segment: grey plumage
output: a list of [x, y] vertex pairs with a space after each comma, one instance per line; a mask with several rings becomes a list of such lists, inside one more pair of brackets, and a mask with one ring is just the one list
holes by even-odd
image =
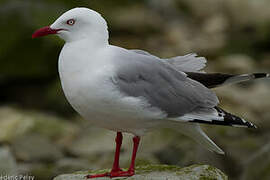
[[213, 88], [231, 84], [239, 83], [240, 82], [263, 78], [268, 78], [270, 77], [269, 73], [263, 73], [239, 74], [235, 75], [231, 74], [213, 73], [205, 73], [201, 70], [206, 66], [207, 60], [203, 57], [198, 57], [196, 53], [192, 53], [182, 56], [178, 56], [170, 58], [167, 58], [161, 59], [151, 54], [146, 51], [135, 49], [133, 50], [129, 50], [136, 53], [149, 56], [153, 58], [158, 59], [167, 63], [168, 63], [178, 70], [184, 72], [188, 75], [188, 77], [199, 82], [208, 88]]
[[196, 72], [201, 71], [206, 65], [207, 60], [203, 57], [197, 57], [197, 54], [195, 53], [191, 53], [183, 56], [178, 56], [166, 59], [163, 60], [165, 60], [171, 64], [177, 69], [184, 72]]
[[[161, 59], [145, 51], [139, 50], [124, 50], [120, 56], [115, 58], [117, 65], [117, 71], [115, 77], [112, 78], [112, 81], [121, 92], [128, 96], [143, 98], [148, 102], [151, 107], [157, 108], [167, 114], [168, 120], [179, 122], [208, 123], [207, 124], [223, 125], [236, 126], [255, 127], [253, 124], [246, 121], [223, 110], [224, 116], [220, 116], [220, 110], [217, 106], [219, 102], [214, 92], [207, 88], [210, 88], [226, 84], [239, 82], [245, 80], [265, 77], [268, 75], [263, 73], [250, 75], [232, 75], [215, 73], [213, 74], [208, 74], [197, 71], [201, 70], [204, 67], [206, 62], [205, 58], [201, 58], [194, 54], [190, 54], [167, 59]], [[191, 71], [185, 73], [186, 70]]]
[[[117, 71], [112, 81], [121, 92], [128, 96], [145, 98], [150, 105], [159, 109], [167, 114], [167, 125], [170, 125], [184, 134], [194, 139], [208, 149], [216, 152], [220, 154], [225, 154], [201, 129], [199, 123], [215, 125], [224, 125], [238, 127], [243, 127], [256, 128], [256, 126], [244, 120], [223, 110], [216, 106], [219, 102], [215, 94], [208, 88], [220, 86], [225, 84], [236, 83], [243, 80], [248, 80], [252, 77], [227, 75], [209, 75], [200, 71], [205, 67], [206, 59], [195, 56], [197, 54], [190, 54], [167, 59], [161, 59], [147, 52], [140, 50], [124, 50], [124, 53], [114, 58], [117, 62]], [[267, 74], [259, 74], [251, 76], [254, 78], [269, 77]], [[209, 76], [213, 81], [209, 84]]]
[[[150, 105], [158, 108], [166, 113], [167, 113], [167, 122], [166, 126], [170, 125], [180, 132], [190, 137], [210, 150], [221, 154], [225, 154], [201, 129], [198, 123], [180, 123], [184, 121], [177, 119], [183, 115], [195, 113], [198, 111], [205, 111], [206, 116], [200, 118], [201, 122], [215, 122], [219, 119], [225, 119], [222, 117], [215, 117], [215, 113], [211, 114], [218, 111], [215, 108], [218, 103], [218, 99], [214, 93], [200, 83], [187, 77], [187, 75], [174, 67], [172, 63], [168, 63], [168, 61], [162, 60], [155, 56], [145, 54], [144, 51], [140, 51], [133, 55], [128, 52], [125, 54], [121, 54], [121, 58], [115, 58], [118, 62], [116, 75], [112, 78], [112, 82], [118, 87], [121, 92], [128, 96], [141, 97], [147, 100]], [[198, 70], [198, 66], [193, 70]], [[216, 118], [215, 120], [211, 119], [212, 117]], [[200, 67], [204, 67], [201, 64]]]
[[[121, 92], [129, 96], [145, 98], [151, 106], [156, 107], [165, 112], [170, 117], [178, 117], [191, 112], [196, 109], [205, 108], [213, 108], [219, 103], [218, 99], [214, 93], [200, 83], [187, 77], [185, 73], [179, 71], [170, 64], [160, 60], [155, 56], [145, 55], [138, 53], [133, 53], [127, 52], [127, 54], [122, 54], [121, 57], [117, 58], [118, 64], [117, 74], [114, 78], [114, 82]], [[122, 57], [126, 55], [126, 58]]]

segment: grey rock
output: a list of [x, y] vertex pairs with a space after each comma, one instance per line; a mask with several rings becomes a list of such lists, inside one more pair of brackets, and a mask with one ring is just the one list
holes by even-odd
[[36, 162], [20, 163], [22, 162], [18, 163], [18, 170], [20, 175], [24, 175], [26, 174], [32, 176], [34, 176], [34, 179], [43, 180], [47, 180], [51, 179], [57, 175], [56, 171], [55, 173], [55, 169], [52, 163]]
[[63, 155], [60, 149], [60, 148], [55, 145], [47, 138], [38, 134], [29, 134], [31, 135], [22, 136], [21, 138], [17, 138], [16, 141], [13, 142], [12, 147], [16, 157], [21, 160], [26, 161], [39, 161], [52, 162], [63, 157]]
[[0, 175], [16, 175], [17, 173], [17, 167], [15, 159], [10, 150], [9, 147], [5, 146], [1, 147], [0, 148]]
[[91, 169], [95, 167], [96, 166], [90, 165], [93, 163], [90, 163], [87, 159], [77, 158], [64, 158], [59, 160], [55, 163], [55, 167], [54, 168], [56, 172], [61, 173], [66, 173], [74, 171], [85, 170]]
[[8, 107], [1, 107], [0, 110], [0, 140], [1, 142], [6, 141], [4, 142], [9, 142], [17, 137], [18, 137], [24, 134], [28, 131], [33, 127], [33, 119], [34, 118], [25, 116], [24, 114], [12, 108]]
[[0, 142], [6, 142], [10, 143], [21, 137], [30, 133], [37, 133], [54, 140], [59, 144], [64, 145], [70, 142], [78, 131], [78, 127], [73, 123], [67, 121], [54, 115], [38, 112], [22, 110], [8, 106], [0, 107]]

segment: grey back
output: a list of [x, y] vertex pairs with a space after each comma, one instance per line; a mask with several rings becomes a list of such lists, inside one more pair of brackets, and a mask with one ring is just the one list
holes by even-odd
[[117, 69], [116, 77], [113, 77], [113, 83], [118, 87], [120, 91], [128, 96], [137, 97], [142, 97], [147, 100], [150, 105], [158, 108], [168, 114], [168, 117], [177, 117], [189, 113], [198, 108], [210, 108], [214, 107], [218, 104], [218, 100], [215, 94], [210, 90], [198, 82], [187, 77], [186, 74], [176, 69], [169, 63], [167, 63], [157, 57], [123, 50], [123, 52], [115, 56], [114, 59]]

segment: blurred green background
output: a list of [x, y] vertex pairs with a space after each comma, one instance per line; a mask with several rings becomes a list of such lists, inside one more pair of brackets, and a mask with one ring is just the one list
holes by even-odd
[[[0, 57], [0, 174], [28, 174], [33, 175], [40, 180], [50, 179], [58, 174], [88, 169], [110, 168], [113, 159], [114, 149], [114, 133], [106, 130], [94, 128], [79, 117], [66, 101], [60, 86], [57, 69], [58, 57], [64, 42], [58, 38], [54, 36], [31, 40], [31, 35], [34, 30], [50, 24], [64, 12], [74, 7], [85, 6], [100, 12], [108, 22], [110, 34], [110, 43], [116, 45], [131, 49], [142, 49], [164, 58], [194, 52], [208, 59], [207, 72], [245, 73], [256, 72], [270, 72], [270, 0], [264, 0], [153, 0], [83, 0], [79, 1], [57, 0], [0, 0], [0, 26], [1, 32]], [[138, 156], [138, 164], [153, 163], [172, 164], [182, 166], [198, 163], [210, 164], [219, 168], [227, 174], [230, 179], [237, 180], [270, 179], [270, 120], [270, 80], [258, 80], [256, 81], [215, 89], [220, 98], [221, 106], [229, 111], [255, 123], [259, 126], [259, 130], [252, 130], [226, 127], [204, 126], [210, 137], [228, 153], [224, 156], [217, 155], [204, 149], [189, 139], [171, 130], [163, 129], [147, 134], [143, 139]], [[125, 138], [121, 161], [123, 167], [128, 165], [131, 152], [131, 138]]]

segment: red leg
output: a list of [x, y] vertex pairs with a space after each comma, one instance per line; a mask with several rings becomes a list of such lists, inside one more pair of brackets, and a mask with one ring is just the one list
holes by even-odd
[[122, 142], [123, 137], [121, 132], [117, 132], [117, 135], [115, 139], [116, 145], [115, 155], [114, 160], [113, 166], [111, 172], [116, 172], [120, 170], [121, 170], [119, 165], [119, 161], [120, 153]]
[[135, 164], [136, 156], [140, 140], [140, 137], [139, 136], [135, 136], [134, 138], [133, 136], [133, 144], [134, 144], [133, 148], [132, 157], [129, 169], [128, 170], [128, 171], [122, 173], [122, 176], [133, 176], [135, 173]]
[[135, 169], [135, 163], [136, 155], [138, 148], [140, 140], [140, 137], [139, 136], [135, 136], [133, 139], [134, 146], [133, 149], [132, 158], [131, 163], [129, 169], [129, 171], [133, 171], [134, 173]]
[[135, 173], [135, 163], [136, 155], [140, 140], [140, 137], [139, 136], [135, 136], [133, 139], [134, 146], [133, 147], [132, 157], [130, 166], [128, 170], [126, 171], [122, 171], [115, 173], [111, 173], [110, 177], [112, 178], [113, 177], [124, 177], [133, 176]]
[[122, 141], [123, 137], [121, 132], [117, 132], [117, 135], [115, 139], [116, 144], [116, 148], [115, 153], [114, 161], [112, 169], [110, 173], [106, 173], [94, 175], [88, 175], [85, 177], [90, 178], [103, 177], [107, 177], [111, 175], [112, 173], [116, 173], [120, 171], [122, 171], [119, 166], [120, 148], [121, 150]]
[[104, 177], [112, 177], [110, 178], [117, 177], [122, 177], [133, 176], [135, 173], [135, 163], [136, 155], [138, 148], [140, 140], [140, 138], [139, 136], [135, 136], [133, 139], [133, 145], [134, 143], [133, 149], [131, 163], [129, 169], [126, 171], [122, 171], [119, 166], [119, 159], [120, 149], [122, 141], [122, 135], [119, 131], [117, 134], [116, 141], [116, 146], [115, 157], [113, 167], [110, 173], [107, 173], [95, 175], [89, 175], [85, 177], [89, 178]]

